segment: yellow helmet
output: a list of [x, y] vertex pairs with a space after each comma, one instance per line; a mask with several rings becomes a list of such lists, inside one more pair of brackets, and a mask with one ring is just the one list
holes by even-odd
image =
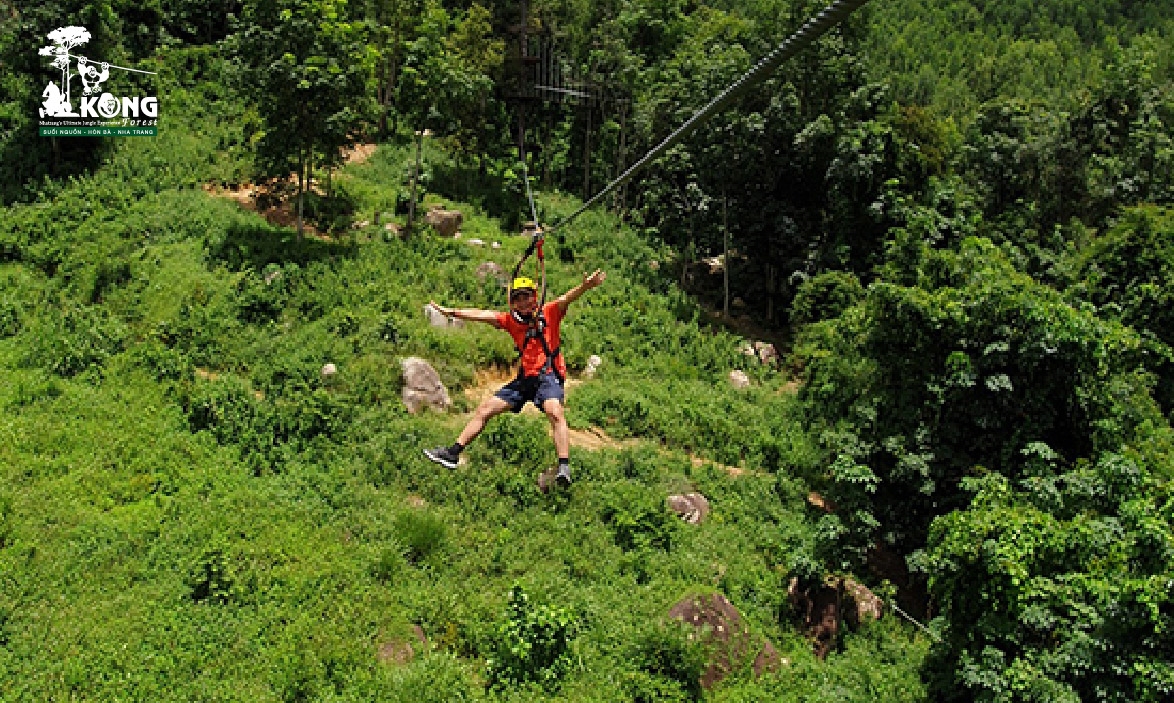
[[518, 277], [513, 280], [511, 287], [511, 294], [516, 291], [528, 289], [537, 291], [537, 285], [531, 278], [525, 277]]

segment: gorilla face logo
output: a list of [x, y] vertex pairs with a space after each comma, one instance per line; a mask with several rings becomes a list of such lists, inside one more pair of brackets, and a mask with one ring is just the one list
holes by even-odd
[[103, 117], [112, 118], [118, 114], [120, 105], [118, 99], [109, 93], [103, 93], [97, 103], [97, 110]]

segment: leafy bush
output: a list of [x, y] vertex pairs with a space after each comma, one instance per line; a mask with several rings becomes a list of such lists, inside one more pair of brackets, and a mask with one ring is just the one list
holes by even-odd
[[224, 361], [225, 351], [231, 340], [239, 331], [240, 327], [234, 302], [224, 295], [211, 295], [197, 287], [180, 306], [176, 314], [158, 325], [155, 333], [160, 341], [169, 346], [178, 348], [190, 356], [193, 362], [198, 365], [220, 367]]
[[133, 357], [136, 363], [149, 371], [157, 381], [168, 381], [191, 380], [193, 376], [193, 367], [190, 360], [184, 353], [176, 349], [169, 348], [156, 341], [152, 341], [135, 346], [133, 350]]
[[397, 540], [404, 546], [406, 558], [415, 563], [419, 563], [443, 549], [447, 540], [447, 525], [442, 519], [429, 512], [418, 510], [411, 510], [399, 514], [396, 518], [394, 525]]
[[836, 271], [828, 271], [820, 274], [804, 281], [800, 286], [791, 306], [791, 321], [795, 324], [804, 324], [838, 317], [843, 311], [859, 302], [864, 297], [864, 290], [856, 276], [850, 272]]
[[602, 520], [613, 529], [616, 545], [627, 551], [650, 549], [670, 550], [679, 521], [668, 512], [659, 493], [628, 482], [616, 484], [601, 513]]
[[505, 620], [496, 626], [493, 638], [494, 653], [488, 661], [488, 678], [491, 685], [500, 686], [536, 682], [548, 688], [554, 688], [571, 667], [570, 644], [579, 629], [578, 620], [570, 610], [554, 606], [533, 606], [521, 586], [515, 585], [510, 591]]
[[196, 602], [227, 603], [234, 598], [235, 577], [230, 559], [222, 547], [210, 547], [202, 552], [190, 569], [186, 581], [192, 600]]
[[624, 682], [634, 700], [654, 701], [665, 700], [700, 700], [702, 696], [701, 679], [708, 665], [709, 655], [704, 645], [691, 636], [693, 628], [674, 621], [670, 624], [648, 626], [641, 630], [631, 650], [631, 662], [648, 677], [634, 676]]
[[547, 421], [520, 415], [503, 415], [495, 419], [482, 436], [485, 447], [490, 448], [505, 461], [516, 467], [536, 465], [548, 459], [551, 445], [546, 429]]
[[8, 546], [11, 540], [14, 529], [14, 522], [12, 505], [11, 500], [7, 495], [0, 493], [0, 550]]
[[396, 544], [380, 550], [371, 567], [372, 576], [384, 583], [395, 586], [406, 565], [405, 550], [400, 546]]
[[0, 339], [16, 335], [21, 330], [21, 318], [18, 305], [6, 297], [0, 297]]
[[30, 366], [39, 366], [65, 377], [73, 376], [93, 367], [101, 366], [109, 358], [123, 349], [128, 334], [125, 325], [102, 308], [81, 306], [66, 303], [64, 310], [57, 314], [51, 313], [39, 319], [32, 332], [35, 336], [24, 362]]
[[1174, 496], [1168, 486], [1147, 480], [1147, 471], [1127, 457], [1106, 455], [1096, 462], [1022, 490], [1000, 475], [968, 480], [976, 495], [970, 507], [935, 520], [924, 565], [930, 573], [931, 591], [947, 626], [945, 642], [934, 649], [926, 669], [937, 700], [1159, 701], [1174, 697], [1174, 668], [1169, 655], [1174, 645]]
[[241, 319], [246, 322], [257, 323], [277, 320], [288, 305], [290, 290], [297, 285], [297, 279], [300, 269], [296, 264], [289, 264], [283, 267], [271, 264], [259, 275], [250, 272], [239, 281], [237, 288], [238, 309]]

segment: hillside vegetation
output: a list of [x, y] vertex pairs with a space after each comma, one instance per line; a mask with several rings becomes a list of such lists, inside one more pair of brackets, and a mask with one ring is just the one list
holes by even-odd
[[[546, 418], [527, 413], [497, 417], [453, 472], [426, 461], [420, 449], [452, 442], [490, 379], [505, 378], [517, 355], [506, 335], [487, 326], [431, 327], [424, 304], [502, 308], [501, 283], [476, 271], [487, 260], [510, 272], [525, 248], [526, 196], [516, 145], [519, 88], [527, 82], [516, 41], [523, 5], [369, 0], [67, 0], [0, 9], [0, 636], [0, 700], [495, 701], [1164, 701], [1174, 696], [1174, 328], [1170, 282], [1174, 264], [1174, 11], [1168, 4], [877, 0], [598, 207], [550, 235], [545, 248], [552, 296], [601, 267], [609, 279], [573, 305], [563, 329], [571, 428], [600, 440], [571, 452], [577, 480], [571, 490], [541, 495], [534, 478], [555, 460]], [[530, 2], [526, 27], [592, 100], [528, 102], [524, 136], [541, 221], [557, 222], [820, 8], [815, 1]], [[55, 26], [87, 25], [90, 55], [151, 71], [162, 104], [158, 137], [102, 140], [37, 137], [41, 85], [62, 75], [35, 51]], [[769, 639], [780, 653], [779, 669], [758, 676], [745, 656], [714, 689], [698, 683], [715, 653], [668, 615], [681, 598], [719, 593], [736, 606], [755, 640]], [[818, 659], [787, 588], [813, 589], [847, 576], [883, 597], [885, 618], [838, 631]], [[401, 360], [429, 360], [455, 400], [449, 412], [407, 413]], [[669, 493], [702, 492], [714, 511], [696, 526], [665, 509]], [[461, 238], [443, 238], [419, 219], [434, 204], [464, 213]], [[766, 365], [744, 348], [765, 338], [781, 345], [783, 363]], [[729, 371], [745, 371], [751, 386], [734, 388]]]

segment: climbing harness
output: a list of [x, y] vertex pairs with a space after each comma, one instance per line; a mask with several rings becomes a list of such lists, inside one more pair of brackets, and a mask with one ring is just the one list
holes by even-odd
[[508, 292], [508, 296], [512, 302], [513, 291], [521, 287], [516, 284], [522, 280], [532, 285], [533, 281], [518, 276], [524, 263], [531, 255], [536, 254], [540, 272], [539, 303], [535, 313], [536, 319], [533, 324], [514, 311], [510, 313], [517, 322], [527, 324], [526, 332], [522, 342], [518, 347], [519, 361], [518, 380], [526, 378], [522, 361], [526, 347], [532, 339], [537, 339], [541, 344], [546, 360], [538, 375], [552, 373], [562, 382], [566, 382], [555, 363], [562, 346], [551, 349], [546, 338], [546, 321], [544, 313], [547, 289], [545, 267], [545, 259], [543, 247], [545, 235], [538, 221], [533, 193], [530, 185], [524, 152], [520, 152], [521, 162], [530, 212], [536, 229], [529, 245], [515, 267]]
[[556, 362], [557, 358], [561, 351], [561, 346], [555, 347], [552, 351], [546, 339], [546, 320], [541, 308], [537, 313], [536, 325], [528, 326], [522, 344], [518, 347], [519, 361], [518, 380], [523, 380], [527, 378], [535, 378], [525, 376], [522, 358], [525, 350], [532, 339], [537, 339], [540, 343], [546, 359], [537, 376], [553, 373], [561, 383], [565, 383], [565, 378], [558, 368]]

